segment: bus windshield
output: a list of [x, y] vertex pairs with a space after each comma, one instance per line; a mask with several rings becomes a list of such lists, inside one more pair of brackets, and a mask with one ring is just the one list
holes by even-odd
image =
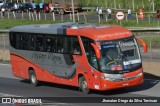
[[100, 62], [100, 69], [102, 72], [111, 73], [121, 73], [130, 72], [139, 69], [142, 65], [140, 54], [137, 43], [134, 37], [130, 37], [128, 38], [122, 39], [110, 41], [101, 41], [100, 44], [101, 57]]

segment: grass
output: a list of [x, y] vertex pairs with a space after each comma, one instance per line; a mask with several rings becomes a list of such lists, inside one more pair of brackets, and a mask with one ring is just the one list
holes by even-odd
[[[134, 1], [134, 10], [137, 10], [137, 8], [144, 8], [146, 12], [147, 11], [151, 11], [153, 10], [151, 6], [152, 2], [152, 0], [148, 1], [150, 0], [80, 0], [80, 1], [82, 4], [82, 6], [97, 7], [95, 6], [104, 7], [116, 8], [115, 7], [118, 9], [126, 9], [130, 8], [133, 9], [133, 6], [132, 1]], [[159, 9], [160, 4], [158, 0], [154, 0], [155, 5], [155, 9]]]
[[[0, 29], [8, 29], [15, 26], [25, 25], [32, 24], [49, 24], [60, 23], [63, 21], [59, 20], [55, 21], [55, 22], [52, 20], [39, 20], [35, 21], [27, 19], [21, 20], [23, 19], [18, 20], [14, 19], [10, 19], [5, 18], [1, 19], [0, 20]], [[123, 20], [121, 23], [116, 21], [117, 20], [108, 20], [107, 22], [104, 20], [102, 20], [100, 24], [111, 24], [120, 25], [124, 27], [158, 27], [158, 22], [156, 21], [152, 21], [150, 24], [146, 21], [139, 21], [139, 24], [136, 24], [138, 23], [134, 20], [127, 20], [129, 21]], [[88, 23], [98, 23], [96, 24], [100, 23], [98, 21], [98, 18], [95, 22], [95, 20], [87, 20]], [[65, 20], [64, 22], [69, 22], [69, 20]], [[85, 22], [84, 20], [80, 20], [80, 22]]]
[[139, 21], [138, 25], [137, 22], [138, 21], [132, 20], [133, 21], [129, 21], [123, 20], [125, 21], [121, 21], [121, 23], [114, 20], [109, 21], [110, 24], [114, 24], [123, 26], [124, 27], [157, 27], [158, 26], [157, 21], [152, 22], [149, 24], [148, 22], [144, 21]]
[[10, 63], [10, 60], [6, 60], [0, 59], [0, 63]]
[[141, 37], [142, 39], [149, 43], [149, 42], [153, 42], [156, 41], [160, 42], [160, 36], [155, 36], [157, 37]]
[[143, 38], [144, 42], [145, 40], [148, 45], [149, 46], [151, 44], [153, 48], [159, 48], [160, 46], [160, 36], [157, 36], [153, 37], [141, 37], [142, 40]]
[[4, 19], [0, 19], [0, 29], [7, 29], [11, 28], [15, 26], [25, 25], [34, 24], [50, 24], [59, 23], [62, 21], [57, 21], [55, 22], [51, 20], [40, 20], [34, 21], [27, 19], [22, 20], [20, 19], [21, 20], [12, 19], [8, 19], [2, 18]]

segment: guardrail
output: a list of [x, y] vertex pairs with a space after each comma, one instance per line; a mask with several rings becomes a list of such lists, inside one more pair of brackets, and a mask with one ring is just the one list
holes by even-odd
[[8, 33], [10, 31], [7, 29], [2, 29], [1, 28], [0, 33]]
[[[82, 10], [86, 11], [87, 10], [96, 10], [96, 7], [82, 7]], [[122, 11], [127, 12], [127, 9], [119, 9], [111, 8], [112, 11]], [[150, 13], [155, 14], [157, 12], [155, 11], [143, 11], [144, 15], [146, 12], [147, 14]], [[139, 13], [139, 10], [138, 9], [134, 11], [132, 10], [131, 9], [132, 13]], [[102, 10], [105, 11], [108, 9], [103, 7]], [[100, 6], [99, 8], [101, 8]]]
[[[156, 32], [160, 32], [160, 27], [147, 28], [143, 27], [128, 27], [126, 28], [133, 32], [153, 32], [151, 31]], [[3, 29], [5, 30], [0, 30], [0, 33], [8, 33], [10, 31], [7, 29]]]
[[154, 31], [155, 32], [159, 32], [160, 31], [160, 27], [147, 28], [143, 27], [134, 27], [136, 28], [132, 27], [128, 27], [126, 28], [133, 32], [150, 32]]

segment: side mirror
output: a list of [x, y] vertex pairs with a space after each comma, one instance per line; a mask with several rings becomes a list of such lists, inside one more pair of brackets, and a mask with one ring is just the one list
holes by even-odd
[[96, 56], [99, 60], [101, 58], [101, 54], [99, 48], [93, 43], [91, 43], [91, 45], [94, 49], [96, 54]]
[[145, 54], [148, 50], [147, 43], [143, 40], [139, 38], [136, 38], [136, 40], [142, 44], [144, 51]]

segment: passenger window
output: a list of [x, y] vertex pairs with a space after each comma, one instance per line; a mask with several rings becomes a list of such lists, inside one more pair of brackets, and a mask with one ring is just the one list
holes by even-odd
[[31, 41], [30, 48], [31, 51], [35, 51], [35, 38], [33, 34], [30, 35], [31, 37], [30, 41], [31, 39], [30, 43]]
[[21, 49], [24, 50], [29, 50], [29, 36], [26, 35], [26, 34], [22, 34], [24, 35], [21, 35], [21, 46], [22, 44]]
[[58, 37], [57, 42], [57, 52], [59, 53], [63, 53], [64, 51], [64, 46], [63, 48], [64, 44], [63, 46], [64, 41], [64, 37]]
[[73, 38], [72, 41], [72, 54], [80, 55], [82, 53], [81, 50], [80, 45], [78, 39], [79, 38]]
[[43, 40], [43, 36], [40, 36], [36, 37], [36, 51], [44, 51]]
[[12, 47], [17, 48], [16, 45], [16, 37], [15, 33], [10, 33], [10, 43]]
[[17, 45], [16, 43], [16, 48], [22, 50], [29, 50], [29, 36], [26, 35], [22, 33], [16, 33], [16, 39], [17, 43], [16, 41]]
[[89, 57], [90, 58], [90, 62], [89, 62], [91, 65], [92, 66], [97, 69], [98, 69], [98, 61], [97, 60], [95, 51], [91, 45]]
[[52, 46], [53, 46], [52, 42], [53, 44], [53, 39], [50, 37], [51, 38], [47, 37], [46, 40], [46, 50], [44, 51], [49, 52], [53, 52]]
[[96, 57], [95, 51], [91, 45], [92, 42], [93, 44], [93, 40], [83, 37], [82, 36], [82, 40], [85, 51], [89, 64], [95, 68], [98, 69], [98, 61]]
[[53, 52], [57, 52], [57, 37], [52, 37], [52, 42], [53, 40], [52, 44], [54, 44], [52, 46]]

